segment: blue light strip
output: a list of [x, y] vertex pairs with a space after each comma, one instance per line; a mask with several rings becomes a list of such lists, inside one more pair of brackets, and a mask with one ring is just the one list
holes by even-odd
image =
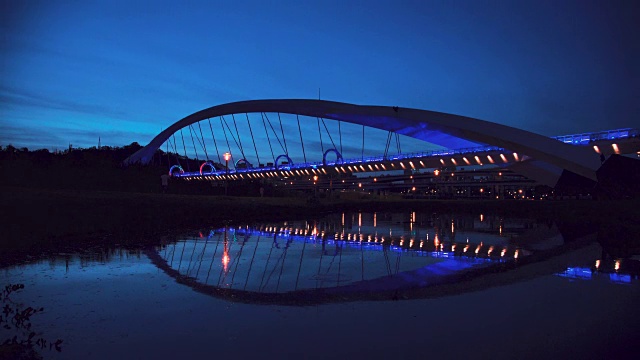
[[[427, 152], [420, 152], [391, 155], [386, 157], [382, 156], [377, 156], [365, 158], [359, 158], [345, 159], [341, 161], [327, 161], [326, 166], [346, 165], [357, 165], [374, 162], [395, 161], [413, 159], [417, 160], [434, 157], [496, 151], [504, 151], [503, 148], [492, 146], [481, 146], [468, 148], [436, 150]], [[317, 169], [326, 165], [321, 161], [316, 162], [310, 162], [267, 167], [239, 169], [235, 169], [227, 171], [223, 170], [213, 171], [209, 173], [189, 172], [182, 172], [178, 174], [173, 174], [174, 177], [184, 177], [186, 178], [207, 176], [216, 177], [224, 175], [249, 174], [259, 173], [273, 171], [283, 171], [311, 169]], [[640, 130], [629, 128], [610, 130], [597, 132], [558, 136], [552, 138], [568, 144], [585, 145], [591, 142], [601, 140], [612, 140], [636, 137], [640, 136]]]

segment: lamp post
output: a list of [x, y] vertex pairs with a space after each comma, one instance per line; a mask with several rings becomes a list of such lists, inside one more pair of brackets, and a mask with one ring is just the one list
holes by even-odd
[[229, 172], [229, 168], [228, 164], [231, 157], [231, 153], [229, 152], [225, 152], [223, 155], [225, 162], [226, 172], [227, 178], [225, 182], [225, 196], [227, 196], [228, 192], [228, 184]]

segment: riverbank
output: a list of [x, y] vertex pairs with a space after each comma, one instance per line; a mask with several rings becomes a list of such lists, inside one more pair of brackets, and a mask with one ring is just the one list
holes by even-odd
[[[589, 200], [533, 201], [500, 200], [486, 201], [444, 200], [410, 200], [390, 198], [310, 201], [306, 198], [264, 197], [231, 197], [78, 190], [52, 190], [12, 187], [0, 187], [0, 214], [3, 224], [2, 257], [14, 257], [18, 254], [93, 242], [124, 245], [156, 243], [161, 235], [181, 230], [221, 225], [227, 222], [242, 224], [260, 221], [280, 221], [288, 219], [313, 219], [332, 212], [408, 212], [413, 211], [446, 214], [450, 213], [534, 218], [541, 221], [554, 221], [578, 236], [595, 232], [606, 233], [620, 241], [635, 244], [639, 243], [640, 226], [637, 221], [640, 217], [640, 200], [593, 201]], [[624, 230], [624, 236], [615, 235]]]

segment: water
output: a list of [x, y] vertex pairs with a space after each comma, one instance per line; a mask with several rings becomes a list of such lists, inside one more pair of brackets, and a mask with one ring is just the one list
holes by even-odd
[[129, 249], [96, 247], [55, 254], [0, 270], [0, 284], [23, 283], [26, 288], [10, 296], [13, 301], [46, 310], [32, 317], [33, 328], [43, 339], [64, 339], [62, 352], [42, 350], [47, 358], [167, 358], [232, 356], [238, 358], [260, 357], [315, 358], [459, 358], [463, 357], [496, 358], [596, 358], [625, 357], [638, 351], [640, 283], [638, 257], [613, 258], [590, 236], [567, 238], [555, 225], [524, 219], [505, 219], [482, 214], [473, 217], [456, 215], [356, 213], [331, 215], [314, 221], [290, 221], [268, 224], [240, 224], [189, 231], [174, 238], [162, 237], [156, 246]]

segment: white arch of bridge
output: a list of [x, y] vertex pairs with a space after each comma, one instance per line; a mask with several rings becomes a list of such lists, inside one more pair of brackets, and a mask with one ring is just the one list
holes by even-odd
[[459, 147], [473, 147], [483, 145], [496, 146], [526, 155], [540, 162], [546, 163], [558, 168], [568, 170], [597, 182], [596, 171], [600, 165], [599, 156], [587, 147], [575, 146], [538, 134], [517, 128], [478, 119], [446, 113], [410, 108], [383, 106], [360, 105], [322, 100], [298, 99], [274, 99], [272, 100], [249, 100], [218, 105], [194, 113], [176, 122], [160, 133], [147, 145], [126, 159], [125, 164], [148, 163], [157, 149], [173, 134], [183, 128], [205, 119], [234, 114], [251, 113], [281, 113], [337, 120], [393, 132], [449, 148], [455, 143]]

